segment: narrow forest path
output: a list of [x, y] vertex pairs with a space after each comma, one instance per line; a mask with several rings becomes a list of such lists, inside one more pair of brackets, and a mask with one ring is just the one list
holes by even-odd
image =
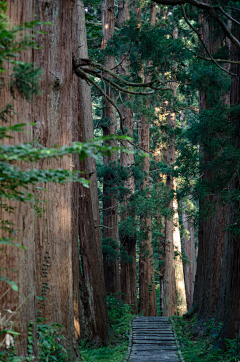
[[167, 362], [180, 362], [176, 352], [177, 351], [171, 325], [167, 317], [136, 317], [132, 323], [132, 343], [131, 352], [128, 361], [131, 362], [143, 362], [147, 361], [154, 362], [158, 362], [162, 361]]

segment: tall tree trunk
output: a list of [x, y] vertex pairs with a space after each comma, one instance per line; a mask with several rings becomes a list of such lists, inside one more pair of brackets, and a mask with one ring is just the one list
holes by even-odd
[[[134, 178], [132, 174], [125, 183], [125, 187], [129, 190], [129, 194], [125, 196], [122, 205], [124, 211], [121, 216], [121, 219], [123, 226], [121, 245], [127, 255], [124, 254], [121, 258], [121, 290], [123, 299], [132, 306], [134, 312], [137, 313], [138, 309], [137, 299], [136, 278], [136, 237], [133, 235], [129, 236], [129, 232], [125, 228], [124, 220], [126, 223], [128, 220], [133, 224], [131, 225], [134, 229], [134, 209], [127, 210], [128, 200], [135, 191]], [[133, 137], [133, 110], [129, 108], [125, 107], [124, 103], [119, 106], [124, 118], [124, 127], [127, 134]], [[122, 23], [130, 19], [129, 4], [129, 0], [125, 1], [119, 0], [118, 5], [118, 26], [120, 27]], [[121, 166], [128, 168], [134, 163], [134, 154], [128, 154], [121, 151], [120, 160]], [[121, 62], [120, 74], [128, 75], [129, 61], [124, 54]], [[129, 143], [126, 141], [122, 141], [125, 147], [129, 148]]]
[[[42, 48], [34, 51], [36, 65], [43, 67], [44, 71], [42, 85], [43, 93], [37, 99], [35, 103], [35, 120], [34, 137], [43, 145], [49, 147], [56, 145], [69, 145], [74, 141], [78, 140], [78, 132], [79, 110], [78, 106], [79, 94], [79, 82], [73, 71], [72, 62], [72, 54], [77, 54], [77, 38], [76, 9], [77, 1], [67, 0], [55, 2], [48, 2], [36, 1], [36, 13], [40, 22], [51, 22], [52, 25], [41, 25], [41, 29], [47, 33], [39, 35], [38, 42]], [[39, 192], [39, 198], [46, 201], [41, 218], [37, 217], [35, 237], [37, 273], [37, 296], [46, 296], [45, 300], [39, 304], [40, 314], [49, 323], [59, 323], [63, 325], [65, 335], [71, 347], [72, 359], [76, 358], [78, 351], [76, 346], [74, 328], [74, 304], [78, 303], [78, 295], [74, 299], [73, 292], [79, 280], [79, 274], [72, 268], [78, 267], [79, 259], [79, 254], [76, 250], [78, 231], [76, 194], [78, 196], [78, 185], [72, 182], [62, 186], [55, 184], [47, 184], [46, 191]], [[65, 157], [61, 159], [53, 159], [42, 162], [42, 168], [56, 168], [69, 169], [78, 168], [76, 157]], [[76, 317], [75, 321], [77, 329], [79, 330], [78, 322]], [[77, 281], [73, 280], [73, 274]]]
[[[223, 323], [221, 335], [223, 344], [226, 343], [224, 339], [234, 339], [237, 333], [239, 339], [240, 329], [240, 239], [238, 231], [234, 236], [234, 231], [226, 230], [224, 244], [224, 250], [222, 264], [223, 271], [222, 273], [219, 297], [216, 316], [216, 323]], [[230, 103], [233, 105], [240, 105], [240, 68], [239, 63], [233, 66], [232, 72], [238, 75], [232, 79], [230, 95]], [[226, 226], [235, 225], [239, 229], [239, 200], [229, 202], [226, 207]], [[238, 119], [234, 118], [233, 123], [236, 127], [234, 136], [232, 142], [236, 148], [240, 148], [240, 118], [238, 115]], [[230, 192], [239, 191], [240, 190], [239, 177], [235, 176], [230, 186]], [[234, 46], [232, 52], [232, 60], [240, 61], [240, 55]], [[240, 32], [238, 31], [236, 35], [237, 39], [240, 39]]]
[[[114, 191], [112, 191], [111, 184], [112, 180], [112, 175], [109, 174], [104, 176], [103, 187], [103, 234], [104, 242], [110, 245], [114, 245], [117, 255], [113, 261], [113, 257], [104, 261], [104, 272], [106, 292], [113, 293], [120, 293], [120, 283], [119, 260], [118, 254], [119, 250], [118, 246], [119, 242], [118, 229], [118, 200]], [[114, 0], [103, 0], [102, 7], [102, 25], [103, 33], [102, 48], [106, 48], [107, 42], [113, 37], [115, 23], [114, 8]], [[103, 127], [103, 135], [106, 136], [112, 134], [117, 134], [117, 123], [115, 110], [109, 101], [105, 99], [104, 104], [104, 117], [107, 122], [108, 119], [108, 125]], [[104, 166], [115, 167], [117, 164], [117, 153], [113, 153], [110, 157], [104, 156], [103, 159]], [[106, 68], [113, 69], [115, 65], [115, 58], [111, 56], [107, 56]], [[114, 97], [114, 91], [110, 89], [109, 92], [111, 97]], [[109, 142], [112, 146], [116, 146], [116, 141], [111, 141]]]
[[[35, 287], [34, 283], [35, 267], [34, 228], [34, 211], [30, 203], [16, 202], [9, 202], [2, 199], [1, 201], [14, 208], [13, 213], [10, 214], [5, 211], [1, 210], [0, 217], [1, 221], [7, 220], [12, 224], [13, 234], [9, 235], [5, 233], [3, 236], [9, 236], [14, 238], [16, 242], [25, 247], [27, 250], [22, 250], [17, 247], [7, 246], [1, 245], [0, 254], [0, 270], [1, 276], [6, 277], [15, 282], [19, 288], [18, 292], [10, 288], [8, 284], [1, 280], [0, 285], [1, 310], [2, 316], [8, 311], [15, 312], [7, 315], [10, 321], [14, 323], [13, 330], [20, 334], [16, 339], [17, 353], [22, 356], [28, 356], [28, 330], [30, 321], [34, 321], [33, 330], [34, 343], [33, 346], [33, 354], [37, 357], [35, 302]], [[13, 105], [15, 114], [10, 120], [7, 126], [13, 125], [16, 123], [26, 123], [25, 132], [22, 133], [18, 132], [12, 134], [13, 138], [7, 140], [7, 144], [15, 145], [21, 143], [33, 141], [31, 122], [34, 122], [33, 105], [25, 100], [18, 93], [14, 101], [11, 95], [9, 88], [2, 77], [0, 94], [1, 98], [1, 108], [5, 108], [8, 103]], [[30, 22], [34, 20], [34, 1], [23, 2], [19, 1], [7, 1], [7, 15], [9, 18], [11, 27], [19, 25], [24, 26], [24, 22]], [[19, 60], [26, 62], [33, 62], [33, 52], [30, 50], [22, 52]], [[17, 166], [28, 169], [30, 165], [22, 165], [20, 162]], [[8, 65], [11, 73], [12, 66]], [[30, 185], [29, 192], [33, 191]]]
[[176, 283], [177, 299], [177, 303], [178, 315], [182, 315], [186, 313], [187, 311], [187, 306], [186, 293], [184, 276], [183, 269], [183, 264], [181, 256], [182, 251], [180, 234], [179, 223], [178, 207], [178, 203], [175, 196], [173, 203], [174, 214], [173, 221], [173, 242], [175, 250], [178, 253], [175, 257], [175, 273]]
[[184, 273], [186, 292], [187, 303], [187, 307], [188, 311], [191, 307], [193, 302], [193, 296], [194, 286], [196, 267], [196, 254], [194, 234], [194, 225], [193, 227], [192, 223], [191, 219], [190, 221], [188, 216], [184, 211], [182, 214], [182, 220], [185, 233], [187, 232], [188, 233], [183, 236], [183, 250], [186, 256], [190, 263], [185, 263], [184, 266]]
[[[176, 287], [175, 272], [173, 235], [174, 235], [173, 225], [174, 221], [173, 215], [169, 217], [171, 218], [167, 218], [165, 224], [165, 251], [164, 270], [165, 268], [164, 277], [164, 287], [163, 310], [163, 315], [166, 316], [177, 315], [177, 306]], [[169, 136], [169, 140], [167, 162], [168, 167], [170, 167], [174, 164], [175, 160], [175, 138], [176, 118], [176, 113], [170, 113], [167, 118], [168, 123], [171, 129], [171, 132]], [[167, 185], [169, 189], [174, 191], [174, 180], [171, 175], [167, 175]], [[176, 97], [176, 88], [177, 86], [175, 82], [172, 82], [173, 96]], [[171, 200], [169, 207], [172, 211], [174, 208], [174, 200]], [[175, 39], [178, 37], [178, 32], [176, 28], [173, 35]]]
[[[90, 179], [90, 188], [86, 189], [81, 185], [79, 185], [79, 226], [79, 235], [81, 256], [80, 299], [80, 308], [75, 308], [79, 312], [80, 309], [80, 333], [81, 338], [85, 338], [99, 340], [101, 344], [106, 344], [108, 339], [107, 316], [107, 312], [106, 297], [104, 279], [102, 254], [99, 209], [97, 186], [96, 163], [93, 158], [88, 157], [87, 159], [81, 162], [81, 170], [86, 172], [87, 178]], [[93, 138], [93, 126], [91, 96], [91, 87], [83, 80], [79, 78], [79, 140], [83, 142]], [[86, 59], [88, 58], [87, 40], [85, 24], [85, 15], [83, 2], [79, 1], [77, 5], [77, 29], [78, 57]], [[75, 284], [76, 296], [79, 292], [79, 285]], [[79, 268], [76, 268], [76, 272], [79, 272]], [[74, 281], [76, 283], [78, 279], [76, 277]]]
[[[219, 195], [214, 195], [211, 190], [211, 195], [207, 195], [199, 201], [199, 212], [200, 216], [199, 225], [198, 243], [199, 247], [196, 277], [193, 300], [193, 304], [198, 306], [198, 324], [200, 328], [206, 320], [215, 316], [219, 295], [222, 266], [225, 221], [226, 207], [221, 205]], [[213, 24], [201, 20], [202, 24], [202, 30], [203, 38], [208, 46], [210, 53], [216, 52], [220, 39], [214, 39], [210, 34], [215, 30]], [[209, 154], [206, 150], [202, 149], [205, 167], [202, 178], [204, 182], [210, 183], [215, 179], [211, 169], [207, 164], [213, 160], [213, 155]], [[208, 100], [209, 95], [200, 92], [199, 98], [200, 112], [211, 107]], [[209, 210], [207, 219], [202, 216]], [[228, 98], [223, 98], [221, 101], [226, 102]], [[210, 203], [212, 210], [207, 207]]]
[[[151, 217], [149, 216], [146, 217], [142, 216], [140, 221], [144, 237], [140, 242], [139, 263], [139, 288], [140, 308], [140, 312], [143, 311], [145, 316], [157, 316], [156, 302], [155, 283], [154, 268], [153, 251], [152, 240], [151, 221]], [[149, 152], [150, 133], [149, 124], [147, 118], [143, 116], [139, 123], [138, 132], [138, 138], [139, 146], [147, 152]], [[147, 174], [146, 175], [143, 185], [143, 189], [149, 188], [149, 160], [145, 156], [144, 161], [143, 171]], [[151, 4], [150, 21], [151, 25], [155, 25], [156, 19], [156, 4]], [[146, 82], [150, 81], [150, 76], [146, 76]], [[147, 106], [150, 107], [150, 100], [147, 100]]]

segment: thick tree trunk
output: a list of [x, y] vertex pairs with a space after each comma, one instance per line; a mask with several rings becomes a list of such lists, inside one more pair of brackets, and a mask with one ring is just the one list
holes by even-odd
[[[75, 359], [78, 352], [75, 341], [74, 320], [74, 302], [75, 304], [75, 320], [76, 332], [79, 333], [78, 308], [79, 299], [76, 290], [79, 279], [78, 269], [73, 272], [73, 267], [78, 268], [79, 262], [79, 255], [77, 251], [78, 235], [77, 204], [78, 184], [69, 183], [63, 186], [56, 184], [49, 184], [45, 187], [46, 191], [39, 192], [39, 198], [46, 201], [41, 218], [37, 217], [35, 237], [37, 273], [37, 295], [46, 298], [38, 304], [40, 316], [45, 317], [48, 323], [59, 323], [63, 325], [65, 335], [71, 347], [72, 358]], [[49, 21], [53, 25], [41, 25], [42, 29], [47, 33], [39, 35], [38, 42], [42, 48], [34, 51], [36, 65], [43, 67], [44, 71], [42, 85], [42, 93], [35, 102], [35, 120], [34, 137], [43, 145], [49, 147], [56, 145], [69, 145], [74, 141], [78, 140], [79, 104], [79, 81], [73, 72], [72, 63], [72, 55], [77, 54], [76, 23], [76, 9], [77, 1], [67, 0], [55, 2], [36, 1], [36, 13], [39, 20], [43, 22]], [[78, 163], [76, 157], [65, 157], [61, 159], [52, 159], [41, 163], [42, 168], [60, 168], [69, 170], [78, 168]], [[77, 280], [73, 280], [73, 275]]]
[[[139, 286], [140, 312], [144, 311], [144, 316], [156, 316], [157, 314], [156, 304], [155, 281], [154, 271], [153, 248], [152, 243], [151, 220], [151, 216], [144, 217], [142, 216], [140, 221], [141, 223], [141, 227], [144, 237], [140, 242], [139, 261]], [[147, 152], [149, 152], [150, 132], [149, 123], [146, 117], [142, 117], [141, 122], [139, 122], [138, 133], [138, 138], [139, 146]], [[149, 160], [145, 156], [143, 171], [147, 174], [143, 184], [143, 189], [149, 188]], [[156, 4], [152, 4], [151, 7], [150, 21], [151, 25], [155, 25], [156, 17]], [[146, 77], [146, 82], [150, 81], [150, 77]], [[150, 107], [150, 100], [146, 100], [149, 107]]]
[[[0, 230], [0, 235], [13, 237], [15, 241], [27, 249], [21, 251], [18, 247], [6, 246], [1, 245], [0, 254], [0, 272], [1, 276], [6, 277], [15, 282], [19, 288], [18, 292], [11, 289], [8, 284], [1, 280], [0, 283], [0, 296], [1, 304], [0, 313], [2, 313], [2, 319], [5, 313], [10, 322], [13, 322], [13, 330], [21, 334], [16, 338], [17, 354], [23, 356], [28, 356], [28, 330], [30, 321], [33, 321], [33, 355], [37, 356], [36, 332], [35, 297], [35, 287], [34, 283], [35, 267], [34, 224], [34, 211], [30, 203], [14, 202], [9, 202], [3, 199], [1, 201], [14, 208], [13, 213], [9, 214], [1, 209], [0, 216], [1, 221], [6, 220], [13, 223], [12, 228], [15, 232], [10, 235]], [[10, 120], [7, 126], [13, 125], [17, 123], [27, 123], [23, 133], [17, 132], [12, 134], [13, 138], [5, 140], [7, 144], [15, 145], [21, 143], [33, 141], [31, 122], [34, 122], [33, 105], [22, 98], [17, 93], [15, 101], [11, 96], [9, 88], [7, 85], [8, 81], [2, 78], [0, 94], [1, 100], [1, 109], [5, 108], [8, 103], [13, 105], [15, 114]], [[18, 1], [7, 1], [8, 15], [11, 27], [19, 25], [23, 26], [25, 22], [30, 22], [34, 20], [34, 1], [30, 0], [26, 2]], [[27, 62], [33, 62], [33, 52], [31, 50], [22, 52], [21, 57], [17, 60]], [[28, 169], [30, 165], [24, 165], [20, 163], [17, 166]], [[33, 192], [31, 185], [28, 192]], [[12, 66], [8, 66], [11, 73]], [[2, 326], [8, 330], [9, 326]]]
[[[115, 243], [115, 250], [117, 254], [115, 261], [113, 256], [109, 259], [104, 261], [104, 273], [106, 292], [111, 293], [120, 293], [120, 283], [119, 260], [118, 254], [119, 250], [118, 246], [119, 242], [118, 229], [118, 199], [111, 187], [112, 177], [109, 173], [108, 175], [104, 176], [103, 187], [103, 234], [104, 242], [111, 245], [111, 244]], [[102, 25], [103, 33], [102, 48], [105, 48], [109, 39], [111, 39], [114, 32], [115, 19], [114, 12], [114, 0], [103, 0], [102, 7]], [[117, 126], [116, 113], [109, 101], [105, 100], [104, 117], [108, 125], [103, 127], [103, 135], [106, 136], [112, 134], [117, 134]], [[113, 153], [110, 157], [104, 156], [103, 161], [105, 167], [113, 167], [117, 165], [117, 153]], [[115, 58], [109, 55], [107, 58], [106, 68], [113, 69], [115, 65]], [[117, 145], [115, 140], [108, 142], [113, 146]], [[110, 96], [114, 98], [114, 92], [110, 89]]]
[[[136, 237], [127, 235], [130, 233], [124, 228], [124, 221], [131, 221], [134, 229], [134, 210], [127, 210], [128, 200], [135, 191], [134, 178], [132, 174], [125, 183], [125, 187], [129, 190], [129, 194], [125, 196], [122, 206], [125, 209], [121, 216], [124, 231], [122, 232], [121, 245], [127, 255], [123, 254], [121, 261], [121, 272], [120, 276], [121, 282], [121, 290], [123, 299], [132, 306], [134, 312], [137, 313], [138, 308], [137, 301], [136, 276]], [[125, 107], [124, 103], [119, 106], [124, 118], [124, 129], [128, 135], [133, 136], [133, 110]], [[118, 5], [118, 26], [120, 27], [122, 23], [130, 19], [129, 5], [129, 1], [125, 1], [119, 0]], [[120, 162], [121, 166], [128, 168], [134, 163], [134, 154], [129, 154], [122, 152], [120, 156]], [[124, 54], [119, 74], [128, 75], [128, 71], [129, 61]], [[129, 148], [129, 142], [123, 141], [125, 147]]]
[[[221, 281], [219, 297], [216, 316], [216, 323], [223, 322], [221, 337], [224, 345], [226, 339], [234, 339], [237, 333], [239, 338], [240, 331], [240, 239], [238, 231], [235, 235], [230, 230], [226, 230], [225, 236], [223, 257], [222, 264], [223, 271]], [[232, 72], [238, 76], [232, 79], [230, 95], [230, 103], [234, 105], [240, 105], [240, 65], [234, 65]], [[235, 225], [239, 228], [239, 201], [232, 201], [227, 204], [226, 209], [226, 226]], [[236, 131], [232, 141], [236, 148], [240, 148], [240, 119], [238, 115], [238, 119], [234, 118], [233, 122], [236, 126]], [[238, 175], [233, 180], [230, 186], [230, 191], [232, 192], [236, 190], [239, 192], [240, 188]], [[234, 46], [232, 60], [240, 60], [239, 52], [236, 52], [236, 48]], [[240, 32], [237, 33], [237, 38], [240, 39]]]
[[[200, 216], [199, 225], [198, 243], [199, 247], [196, 277], [193, 300], [193, 304], [198, 306], [198, 326], [201, 328], [204, 322], [215, 316], [219, 295], [222, 266], [225, 221], [226, 207], [221, 205], [219, 196], [211, 193], [211, 195], [208, 195], [199, 201], [199, 212]], [[213, 34], [214, 28], [212, 24], [204, 21], [202, 28], [203, 38], [207, 44], [211, 53], [216, 51], [218, 43], [218, 39], [214, 39], [208, 34]], [[203, 152], [205, 168], [203, 172], [202, 180], [207, 183], [213, 182], [214, 178], [212, 171], [208, 165], [209, 162], [213, 160], [213, 156], [203, 149], [200, 151]], [[210, 108], [208, 99], [209, 95], [200, 93], [199, 98], [199, 104], [200, 112]], [[226, 102], [228, 98], [223, 98], [222, 101]], [[208, 212], [207, 219], [203, 216]], [[211, 211], [208, 205], [211, 205]]]

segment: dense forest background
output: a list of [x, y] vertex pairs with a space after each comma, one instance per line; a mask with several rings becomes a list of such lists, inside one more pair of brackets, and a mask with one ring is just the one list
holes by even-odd
[[240, 223], [239, 215], [240, 105], [240, 2], [224, 0], [210, 2], [167, 0], [152, 1], [144, 0], [96, 0], [83, 2], [79, 0], [14, 0], [0, 3], [0, 92], [1, 96], [0, 157], [0, 299], [1, 303], [0, 326], [0, 359], [4, 361], [38, 360], [42, 361], [79, 360], [84, 357], [86, 345], [100, 348], [120, 343], [126, 337], [128, 321], [136, 314], [147, 316], [185, 316], [196, 338], [209, 331], [213, 349], [219, 348], [224, 352], [231, 346], [230, 361], [239, 358], [240, 306]]

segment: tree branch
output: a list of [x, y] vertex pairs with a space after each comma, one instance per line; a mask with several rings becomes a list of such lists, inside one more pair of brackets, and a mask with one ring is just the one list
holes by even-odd
[[236, 77], [236, 74], [234, 74], [228, 71], [219, 65], [212, 56], [208, 50], [204, 42], [201, 37], [201, 35], [198, 31], [198, 30], [193, 27], [193, 26], [189, 21], [187, 17], [185, 11], [184, 6], [185, 5], [181, 4], [182, 13], [184, 18], [187, 23], [193, 30], [198, 36], [198, 37], [204, 48], [206, 52], [211, 59], [218, 68], [219, 68], [223, 71], [232, 76]]
[[98, 84], [93, 81], [79, 66], [76, 70], [75, 68], [75, 74], [79, 77], [93, 84], [103, 95], [113, 106], [117, 111], [119, 115], [120, 119], [120, 128], [123, 134], [124, 134], [123, 124], [124, 122], [124, 118], [119, 108], [116, 104], [98, 85]]
[[[215, 59], [215, 61], [225, 63], [236, 64], [240, 64], [240, 61], [235, 61], [223, 59]], [[212, 61], [212, 59], [210, 58], [206, 58], [202, 56], [195, 53], [194, 51], [190, 50], [191, 54], [192, 53], [197, 57], [206, 61]]]
[[[228, 38], [235, 44], [238, 49], [240, 49], [240, 41], [236, 38], [234, 36], [220, 17], [215, 10], [218, 10], [222, 12], [225, 16], [230, 17], [230, 15], [224, 12], [220, 6], [211, 5], [211, 4], [204, 3], [194, 0], [151, 0], [159, 4], [166, 5], [181, 5], [181, 6], [188, 3], [198, 8], [205, 10], [207, 10], [210, 14], [218, 23], [221, 27]], [[234, 21], [235, 23], [239, 23], [235, 19], [231, 17], [231, 21]]]
[[113, 228], [102, 225], [98, 225], [94, 227], [96, 228], [103, 227], [104, 228], [112, 230]]
[[131, 87], [147, 87], [152, 88], [152, 85], [155, 83], [164, 84], [157, 78], [150, 82], [144, 83], [139, 83], [129, 82], [124, 79], [116, 74], [106, 67], [100, 64], [95, 62], [90, 59], [85, 59], [81, 58], [79, 59], [73, 58], [73, 65], [75, 70], [80, 67], [85, 66], [90, 66], [94, 68], [100, 69], [105, 72], [112, 76], [114, 78], [121, 82], [121, 83]]

